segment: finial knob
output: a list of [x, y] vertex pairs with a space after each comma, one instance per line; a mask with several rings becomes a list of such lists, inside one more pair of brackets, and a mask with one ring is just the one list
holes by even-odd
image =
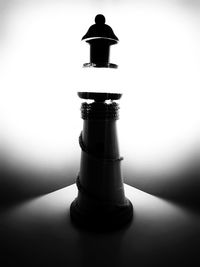
[[105, 20], [106, 22], [104, 15], [100, 14], [96, 15], [95, 19], [95, 23], [98, 24], [105, 24]]

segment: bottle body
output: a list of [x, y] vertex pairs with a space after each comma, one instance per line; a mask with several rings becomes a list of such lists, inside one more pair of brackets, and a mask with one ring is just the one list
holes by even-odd
[[118, 111], [119, 107], [117, 103], [114, 102], [108, 103], [96, 101], [90, 104], [82, 103], [82, 107], [83, 129], [80, 136], [79, 141], [82, 150], [81, 152], [80, 171], [77, 179], [78, 195], [71, 208], [71, 216], [73, 220], [86, 226], [99, 227], [104, 229], [121, 225], [128, 222], [132, 218], [133, 212], [132, 204], [130, 202], [125, 196], [121, 168], [121, 159], [119, 151], [116, 122], [118, 118]]

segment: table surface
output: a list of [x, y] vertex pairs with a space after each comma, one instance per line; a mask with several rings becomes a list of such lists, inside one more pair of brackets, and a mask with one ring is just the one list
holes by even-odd
[[71, 203], [77, 195], [77, 189], [75, 184], [59, 190], [24, 202], [6, 210], [1, 213], [0, 229], [1, 243], [1, 261], [5, 260], [3, 266], [67, 266], [71, 267], [86, 266], [171, 266], [200, 266], [195, 261], [199, 259], [200, 245], [200, 214], [196, 213], [165, 200], [146, 193], [124, 184], [126, 196], [132, 201], [134, 208], [134, 218], [128, 228], [109, 233], [95, 233], [84, 231], [75, 227], [70, 221], [69, 212], [69, 208]]

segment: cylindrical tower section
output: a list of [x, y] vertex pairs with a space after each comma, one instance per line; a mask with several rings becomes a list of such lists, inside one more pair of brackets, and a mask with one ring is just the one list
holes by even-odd
[[[108, 104], [104, 102], [96, 102], [90, 103], [92, 104], [83, 103], [81, 109], [82, 117], [84, 121], [83, 128], [79, 141], [82, 149], [81, 156], [81, 160], [79, 177], [79, 181], [83, 188], [87, 189], [90, 196], [93, 195], [95, 205], [101, 206], [105, 209], [105, 204], [110, 205], [124, 205], [126, 202], [124, 195], [124, 191], [121, 170], [121, 161], [122, 159], [119, 154], [118, 140], [117, 135], [116, 122], [118, 118], [118, 114], [119, 106], [115, 101]], [[79, 195], [79, 206], [87, 210], [92, 205], [88, 205], [88, 201], [91, 202], [91, 198], [82, 192], [80, 190]]]
[[[78, 195], [71, 205], [70, 212], [72, 220], [77, 224], [84, 227], [97, 230], [110, 229], [114, 229], [122, 226], [126, 224], [132, 219], [133, 213], [133, 208], [131, 203], [125, 196], [124, 191], [123, 180], [121, 170], [121, 160], [118, 143], [116, 122], [118, 118], [119, 105], [113, 101], [120, 98], [122, 94], [78, 92], [78, 94], [81, 98], [92, 99], [95, 101], [91, 103], [84, 102], [81, 106], [81, 113], [83, 121], [83, 129], [79, 138], [79, 143], [82, 150], [81, 154], [80, 171], [76, 182], [78, 189]], [[106, 103], [105, 100], [110, 100], [110, 103]]]

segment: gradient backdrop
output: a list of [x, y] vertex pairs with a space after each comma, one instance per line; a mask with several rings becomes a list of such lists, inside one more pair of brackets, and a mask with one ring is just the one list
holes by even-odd
[[[1, 197], [5, 202], [35, 195], [46, 193], [70, 184], [74, 183], [79, 168], [80, 150], [78, 143], [78, 137], [82, 127], [82, 121], [80, 117], [80, 107], [81, 101], [77, 96], [77, 91], [85, 90], [119, 91], [123, 93], [123, 97], [120, 101], [120, 119], [118, 123], [118, 130], [121, 154], [124, 158], [123, 165], [124, 181], [145, 191], [165, 197], [194, 204], [199, 200], [200, 184], [199, 180], [200, 122], [200, 107], [199, 103], [200, 93], [200, 1], [190, 0], [143, 0], [125, 1], [53, 0], [0, 0], [0, 145]], [[80, 41], [98, 13], [102, 13], [120, 40], [119, 44], [111, 49], [111, 62], [119, 64], [119, 69], [114, 72], [107, 70], [101, 75], [105, 77], [100, 85], [97, 81], [99, 73], [92, 70], [82, 70], [82, 64], [88, 62], [89, 52], [88, 46]]]

